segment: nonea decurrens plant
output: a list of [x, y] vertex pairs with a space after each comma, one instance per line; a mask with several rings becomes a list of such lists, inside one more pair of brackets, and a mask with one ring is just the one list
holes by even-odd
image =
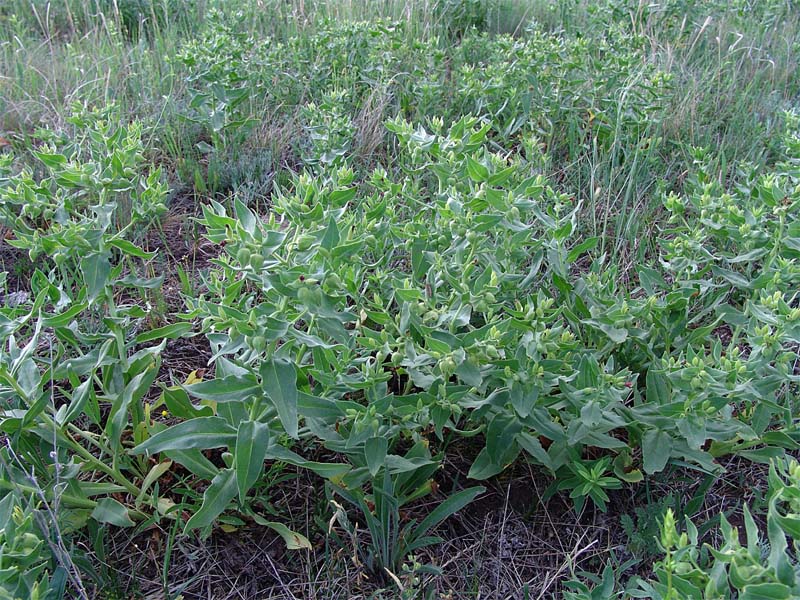
[[800, 76], [800, 13], [791, 2], [512, 0], [348, 1], [251, 0], [90, 2], [9, 0], [0, 9], [0, 597], [5, 598], [478, 598], [798, 598], [798, 394], [800, 382]]

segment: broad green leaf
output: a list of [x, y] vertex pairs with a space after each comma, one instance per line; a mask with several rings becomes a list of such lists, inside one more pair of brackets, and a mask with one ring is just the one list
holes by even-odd
[[638, 271], [640, 284], [647, 294], [654, 295], [660, 290], [664, 289], [668, 285], [659, 271], [646, 267], [640, 267]]
[[[784, 531], [783, 524], [779, 522], [780, 516], [777, 507], [778, 497], [776, 493], [769, 502], [769, 509], [767, 523], [767, 530], [770, 549], [768, 563], [774, 570], [779, 581], [786, 584], [793, 584], [796, 580], [795, 571], [787, 554], [788, 546], [786, 536], [787, 531], [796, 541], [800, 536], [800, 526], [793, 534], [790, 530]], [[783, 486], [783, 482], [776, 475], [773, 464], [770, 468], [769, 481], [776, 490]]]
[[133, 448], [129, 453], [136, 454], [152, 454], [169, 450], [206, 449], [233, 445], [236, 440], [236, 430], [220, 417], [213, 416], [195, 418], [172, 426]]
[[666, 377], [652, 369], [648, 370], [646, 377], [646, 400], [651, 403], [663, 405], [669, 404], [671, 396], [669, 382]]
[[141, 333], [135, 339], [135, 343], [140, 344], [145, 343], [153, 340], [174, 339], [181, 337], [186, 333], [192, 330], [193, 326], [191, 323], [186, 323], [182, 322], [172, 324], [157, 328]]
[[151, 386], [158, 372], [157, 364], [153, 363], [145, 370], [134, 377], [117, 396], [112, 404], [106, 428], [110, 442], [115, 451], [120, 451], [121, 436], [129, 420], [129, 413], [141, 409], [140, 401]]
[[218, 402], [244, 402], [260, 389], [255, 377], [249, 373], [242, 375], [232, 375], [183, 386], [188, 393], [200, 399]]
[[402, 301], [407, 302], [417, 301], [423, 299], [423, 292], [418, 289], [414, 289], [396, 288], [394, 291], [396, 298]]
[[673, 441], [670, 435], [661, 430], [649, 429], [644, 434], [642, 440], [643, 468], [647, 474], [653, 474], [662, 471], [665, 467], [670, 457]]
[[73, 390], [71, 400], [63, 417], [59, 422], [59, 425], [67, 424], [82, 414], [87, 402], [94, 394], [94, 382], [91, 376]]
[[714, 274], [723, 278], [729, 283], [736, 287], [744, 289], [748, 289], [752, 287], [751, 281], [737, 272], [721, 268], [714, 268], [713, 271]]
[[102, 523], [106, 523], [120, 527], [131, 527], [135, 525], [124, 505], [117, 501], [111, 498], [101, 498], [98, 502], [91, 514], [92, 518]]
[[456, 493], [450, 496], [440, 504], [424, 518], [414, 530], [414, 537], [418, 538], [422, 536], [445, 519], [457, 512], [473, 501], [476, 497], [484, 492], [485, 488], [481, 486], [476, 486]]
[[334, 248], [339, 244], [340, 238], [339, 230], [335, 218], [332, 216], [329, 221], [328, 225], [321, 241], [321, 247], [325, 249], [330, 250]]
[[111, 271], [111, 267], [108, 254], [104, 252], [91, 252], [80, 259], [80, 265], [87, 291], [89, 300], [94, 302], [104, 290], [108, 280]]
[[239, 424], [234, 454], [237, 482], [241, 501], [244, 502], [248, 491], [257, 480], [262, 471], [266, 453], [269, 443], [269, 429], [266, 424], [254, 421], [246, 421]]
[[761, 584], [748, 585], [744, 586], [739, 595], [739, 600], [791, 600], [796, 597], [790, 587], [780, 583], [759, 583]]
[[737, 455], [757, 463], [767, 465], [775, 460], [779, 460], [786, 455], [786, 450], [772, 446], [766, 446], [762, 448], [757, 448], [754, 450], [740, 450], [736, 452]]
[[67, 163], [67, 157], [62, 154], [39, 152], [34, 152], [34, 155], [49, 168], [54, 170], [63, 168]]
[[762, 247], [760, 248], [756, 248], [735, 257], [727, 259], [727, 262], [731, 264], [736, 264], [746, 262], [752, 262], [763, 256], [769, 252], [769, 248]]
[[219, 468], [212, 463], [197, 449], [190, 449], [186, 450], [170, 450], [162, 452], [166, 457], [182, 465], [192, 473], [197, 476], [210, 481], [219, 473]]
[[481, 387], [483, 380], [479, 367], [466, 360], [465, 360], [460, 364], [458, 366], [455, 372], [463, 382], [472, 387]]
[[514, 447], [514, 440], [520, 431], [522, 426], [518, 419], [509, 417], [501, 414], [497, 416], [489, 423], [486, 434], [486, 447], [493, 461], [497, 463], [507, 463], [506, 456], [510, 448]]
[[297, 377], [294, 365], [284, 359], [274, 358], [261, 363], [260, 371], [263, 388], [277, 410], [282, 424], [287, 434], [293, 438], [297, 438], [298, 426], [297, 397]]
[[256, 231], [258, 220], [251, 210], [237, 197], [235, 200], [234, 205], [235, 212], [238, 220], [247, 233], [253, 235]]
[[266, 459], [276, 460], [311, 470], [322, 477], [328, 479], [340, 477], [349, 472], [351, 468], [350, 465], [342, 463], [324, 463], [305, 460], [302, 456], [277, 444], [273, 444], [268, 449], [266, 455]]
[[137, 277], [130, 274], [126, 276], [115, 280], [112, 284], [115, 286], [124, 286], [137, 288], [154, 289], [159, 289], [163, 284], [164, 275], [151, 278]]
[[352, 187], [331, 191], [327, 197], [331, 204], [340, 206], [345, 203], [351, 201], [356, 195], [358, 191], [357, 187]]
[[500, 171], [489, 176], [488, 181], [489, 186], [499, 186], [506, 182], [507, 180], [517, 172], [518, 168], [514, 165]]
[[173, 463], [169, 459], [153, 466], [143, 481], [140, 487], [140, 492], [136, 499], [137, 504], [141, 502], [148, 489], [165, 473], [170, 469]]
[[628, 332], [626, 329], [614, 327], [605, 323], [599, 322], [595, 322], [596, 327], [609, 337], [615, 344], [621, 344], [628, 338]]
[[466, 159], [467, 173], [472, 180], [479, 183], [487, 181], [489, 177], [489, 171], [487, 167], [467, 155]]
[[690, 448], [696, 449], [700, 449], [706, 440], [707, 436], [706, 424], [704, 418], [690, 415], [686, 417], [678, 419], [677, 424], [678, 431], [683, 435]]
[[114, 239], [107, 241], [108, 245], [116, 248], [129, 255], [144, 259], [150, 259], [156, 256], [157, 252], [146, 252], [129, 241], [122, 239]]
[[544, 448], [538, 438], [525, 432], [522, 432], [517, 435], [516, 440], [520, 447], [533, 457], [537, 461], [549, 469], [554, 471], [554, 467], [552, 461]]
[[249, 513], [257, 524], [270, 528], [277, 532], [283, 539], [286, 544], [287, 549], [292, 550], [297, 550], [304, 549], [311, 550], [312, 546], [309, 540], [301, 534], [292, 530], [280, 523], [266, 520], [255, 512]]
[[795, 451], [799, 446], [798, 442], [784, 432], [775, 430], [776, 431], [766, 431], [761, 437], [761, 441], [765, 444], [777, 446]]
[[166, 406], [170, 415], [184, 420], [206, 416], [213, 416], [215, 411], [209, 406], [195, 406], [191, 401], [187, 392], [183, 388], [177, 387], [172, 387], [163, 389], [161, 398]]
[[594, 249], [598, 244], [600, 239], [599, 237], [592, 237], [578, 244], [571, 249], [567, 256], [567, 263], [570, 264], [577, 260], [580, 256], [589, 251]]
[[552, 232], [555, 239], [561, 241], [567, 239], [573, 231], [574, 225], [571, 220], [566, 220]]
[[99, 495], [107, 495], [121, 492], [125, 492], [127, 488], [117, 484], [102, 482], [97, 482], [81, 481], [76, 479], [71, 481], [71, 485], [74, 481], [75, 488], [70, 487], [71, 491], [76, 488], [80, 491], [76, 495], [80, 497], [84, 497], [88, 498]]
[[77, 304], [73, 304], [71, 308], [59, 314], [45, 317], [42, 320], [42, 325], [46, 327], [51, 327], [55, 328], [69, 326], [75, 319], [75, 318], [88, 308], [88, 303], [79, 303]]
[[407, 458], [402, 456], [391, 454], [387, 454], [385, 458], [385, 464], [388, 472], [393, 475], [405, 473], [414, 472], [423, 467], [434, 463], [435, 461], [425, 457], [415, 457]]
[[383, 465], [387, 455], [388, 447], [388, 442], [386, 438], [382, 437], [373, 437], [366, 440], [364, 448], [364, 454], [370, 474], [374, 477]]
[[335, 401], [328, 399], [310, 395], [303, 392], [298, 392], [298, 407], [299, 411], [306, 419], [311, 418], [322, 419], [326, 421], [334, 422], [340, 417], [344, 416], [344, 412]]
[[236, 472], [232, 469], [225, 469], [216, 475], [204, 493], [202, 505], [186, 524], [184, 533], [196, 528], [205, 528], [211, 525], [214, 521], [227, 507], [230, 502], [237, 494]]
[[472, 479], [481, 480], [487, 479], [503, 471], [505, 465], [493, 460], [487, 448], [485, 446], [479, 453], [472, 464], [468, 473], [468, 478]]

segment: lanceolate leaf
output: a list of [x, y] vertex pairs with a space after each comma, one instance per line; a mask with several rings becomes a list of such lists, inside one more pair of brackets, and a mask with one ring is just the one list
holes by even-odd
[[172, 461], [167, 460], [153, 466], [143, 481], [140, 487], [140, 492], [136, 500], [137, 504], [141, 501], [149, 488], [165, 473], [172, 467]]
[[282, 424], [287, 434], [293, 438], [297, 438], [298, 426], [297, 395], [298, 397], [295, 367], [285, 359], [274, 358], [262, 363], [260, 370], [263, 388], [276, 408]]
[[120, 449], [121, 436], [129, 418], [129, 409], [136, 407], [152, 384], [158, 372], [158, 365], [154, 363], [144, 371], [135, 376], [113, 402], [106, 428], [113, 448]]
[[290, 529], [281, 523], [275, 522], [264, 521], [259, 523], [272, 529], [278, 533], [283, 539], [286, 544], [287, 549], [292, 550], [297, 550], [304, 549], [311, 550], [312, 546], [309, 540], [301, 534]]
[[672, 439], [666, 432], [651, 429], [644, 433], [642, 440], [643, 468], [647, 474], [653, 474], [662, 471], [665, 467], [669, 459], [672, 448]]
[[374, 477], [383, 465], [386, 458], [388, 447], [388, 442], [386, 438], [382, 437], [374, 437], [366, 440], [364, 450], [365, 457], [370, 474]]
[[188, 449], [186, 450], [172, 450], [164, 451], [164, 455], [168, 458], [179, 463], [194, 474], [202, 478], [210, 481], [219, 473], [219, 469], [212, 463], [197, 449]]
[[102, 293], [108, 280], [111, 271], [111, 267], [108, 254], [104, 252], [92, 252], [81, 259], [80, 264], [88, 294], [89, 301], [93, 301]]
[[266, 424], [253, 421], [246, 421], [239, 424], [235, 450], [235, 465], [240, 499], [243, 503], [247, 493], [261, 473], [269, 441], [269, 429]]
[[230, 502], [237, 494], [237, 484], [235, 471], [231, 469], [225, 469], [216, 476], [204, 493], [201, 507], [188, 521], [184, 530], [186, 532], [196, 528], [204, 528], [210, 526], [214, 521], [227, 507]]
[[60, 424], [65, 424], [70, 422], [82, 414], [85, 406], [88, 401], [94, 394], [93, 385], [95, 385], [91, 376], [73, 390], [71, 401], [64, 415]]
[[253, 517], [254, 521], [260, 525], [271, 528], [281, 536], [286, 544], [287, 549], [292, 550], [306, 549], [311, 550], [312, 546], [309, 540], [301, 534], [292, 530], [280, 523], [266, 520], [255, 512], [247, 512]]
[[116, 248], [127, 254], [140, 258], [147, 259], [153, 258], [158, 253], [154, 252], [146, 252], [132, 243], [123, 239], [119, 238], [117, 239], [108, 240], [108, 245]]
[[233, 375], [192, 384], [185, 386], [186, 391], [193, 396], [200, 399], [221, 402], [244, 402], [254, 393], [258, 391], [258, 384], [254, 375], [246, 374], [244, 375]]
[[307, 461], [301, 456], [294, 452], [276, 444], [272, 444], [267, 451], [266, 456], [268, 459], [277, 460], [308, 469], [325, 478], [331, 478], [343, 476], [351, 469], [350, 465], [342, 463], [327, 463]]
[[131, 450], [132, 454], [156, 453], [168, 450], [205, 449], [233, 445], [236, 440], [236, 431], [223, 419], [219, 417], [200, 417], [180, 423], [160, 432]]
[[476, 486], [457, 493], [450, 496], [440, 504], [424, 518], [414, 530], [414, 537], [417, 538], [423, 536], [431, 529], [447, 518], [460, 510], [473, 501], [476, 497], [484, 492], [485, 488], [481, 486]]
[[153, 340], [174, 339], [179, 337], [192, 330], [192, 324], [190, 323], [181, 322], [168, 325], [145, 332], [137, 336], [136, 341], [138, 343], [145, 343]]
[[92, 517], [99, 522], [106, 523], [120, 527], [133, 527], [135, 524], [130, 517], [127, 509], [119, 502], [111, 498], [103, 498], [98, 501], [97, 505], [92, 512]]
[[549, 469], [554, 470], [554, 466], [550, 457], [542, 445], [539, 439], [525, 432], [522, 432], [517, 435], [516, 440], [521, 447], [536, 460]]
[[668, 380], [661, 374], [652, 369], [648, 370], [646, 377], [646, 400], [655, 404], [668, 404], [670, 400], [670, 392]]

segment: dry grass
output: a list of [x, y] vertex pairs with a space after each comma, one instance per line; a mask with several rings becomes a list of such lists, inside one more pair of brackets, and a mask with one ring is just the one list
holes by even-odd
[[[517, 466], [514, 473], [493, 479], [485, 495], [441, 525], [436, 533], [447, 540], [417, 558], [441, 568], [441, 576], [422, 575], [410, 598], [465, 599], [560, 599], [563, 583], [585, 571], [599, 573], [608, 560], [640, 560], [618, 575], [650, 575], [649, 556], [632, 556], [627, 548], [628, 536], [620, 521], [623, 515], [633, 515], [635, 507], [648, 507], [647, 497], [657, 500], [671, 494], [679, 505], [692, 500], [704, 478], [678, 471], [612, 494], [608, 514], [588, 508], [578, 516], [567, 497], [556, 496], [545, 503], [542, 498], [549, 477], [529, 466]], [[169, 525], [155, 526], [136, 536], [119, 530], [108, 540], [105, 567], [115, 575], [119, 597], [153, 600], [181, 595], [186, 600], [255, 600], [266, 598], [301, 600], [389, 598], [401, 597], [394, 583], [375, 581], [357, 560], [354, 546], [338, 547], [325, 531], [325, 495], [320, 481], [307, 472], [289, 468], [291, 477], [268, 489], [269, 504], [291, 520], [285, 523], [310, 538], [314, 551], [287, 551], [281, 538], [270, 530], [251, 523], [228, 534], [217, 528], [206, 541], [192, 536], [170, 537]], [[756, 503], [764, 489], [767, 468], [735, 457], [725, 462], [727, 473], [715, 479], [692, 519], [699, 527], [716, 521], [723, 511], [735, 526], [740, 524], [742, 503]], [[451, 463], [441, 477], [443, 487], [461, 477], [458, 466]], [[421, 518], [436, 504], [431, 501], [411, 508], [415, 518]], [[167, 550], [171, 546], [166, 578], [170, 596], [165, 595], [163, 572]], [[368, 532], [361, 530], [358, 543], [368, 542]], [[109, 598], [105, 591], [95, 590], [93, 598]], [[714, 543], [713, 528], [705, 540]]]

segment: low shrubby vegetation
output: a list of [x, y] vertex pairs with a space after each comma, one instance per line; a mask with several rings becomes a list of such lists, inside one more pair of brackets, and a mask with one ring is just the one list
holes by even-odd
[[[800, 397], [800, 10], [791, 0], [758, 2], [433, 0], [416, 2], [78, 1], [13, 0], [0, 8], [0, 261], [0, 598], [124, 597], [619, 598], [800, 598], [800, 465]], [[495, 541], [476, 551], [471, 536]]]

